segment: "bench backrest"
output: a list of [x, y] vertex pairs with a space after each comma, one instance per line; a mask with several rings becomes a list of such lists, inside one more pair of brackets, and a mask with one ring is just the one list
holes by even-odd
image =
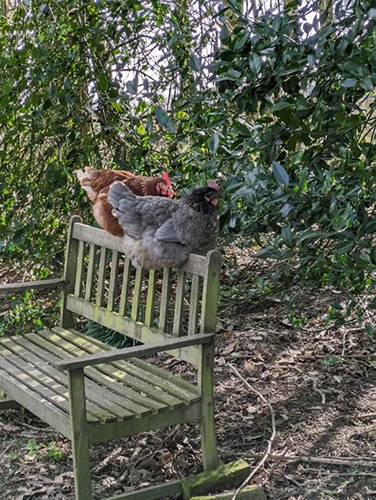
[[[70, 328], [75, 326], [74, 315], [82, 316], [143, 343], [156, 342], [169, 338], [200, 333], [211, 333], [215, 331], [219, 288], [220, 254], [216, 251], [209, 252], [206, 257], [191, 254], [187, 262], [178, 269], [169, 269], [145, 271], [141, 268], [134, 268], [122, 250], [122, 238], [113, 236], [103, 230], [82, 224], [80, 217], [74, 216], [71, 220], [67, 246], [65, 269], [65, 277], [68, 283], [64, 293], [61, 315], [61, 327]], [[191, 349], [179, 351], [180, 358], [197, 365], [198, 358]]]

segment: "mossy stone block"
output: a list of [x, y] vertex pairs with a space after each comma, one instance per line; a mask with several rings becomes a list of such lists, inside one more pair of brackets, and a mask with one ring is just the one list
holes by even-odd
[[188, 500], [194, 496], [206, 495], [236, 488], [247, 478], [250, 472], [250, 466], [243, 460], [239, 460], [237, 461], [223, 465], [215, 469], [207, 471], [185, 479], [181, 483], [183, 500]]
[[[241, 490], [241, 491], [237, 496], [237, 500], [266, 500], [265, 494], [263, 490], [260, 486], [256, 485], [251, 485]], [[208, 496], [197, 496], [191, 497], [191, 500], [232, 500], [235, 491], [230, 491], [232, 492], [220, 493]]]

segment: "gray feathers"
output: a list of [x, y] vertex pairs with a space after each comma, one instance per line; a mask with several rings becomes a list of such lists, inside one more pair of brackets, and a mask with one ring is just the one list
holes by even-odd
[[120, 225], [125, 230], [124, 245], [124, 250], [134, 264], [150, 269], [165, 267], [178, 267], [186, 261], [190, 253], [196, 253], [205, 254], [216, 245], [218, 230], [218, 219], [216, 203], [211, 200], [218, 200], [220, 191], [210, 187], [196, 189], [188, 196], [179, 200], [173, 200], [166, 198], [147, 196], [142, 197], [135, 195], [121, 182], [116, 182], [111, 185], [108, 196], [108, 200], [113, 207], [113, 215], [118, 218]]

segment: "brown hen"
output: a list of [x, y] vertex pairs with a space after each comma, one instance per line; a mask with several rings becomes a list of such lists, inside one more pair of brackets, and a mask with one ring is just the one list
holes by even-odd
[[118, 219], [112, 215], [112, 205], [108, 202], [107, 198], [110, 187], [115, 181], [120, 181], [130, 189], [135, 194], [139, 196], [159, 196], [171, 198], [174, 193], [171, 186], [171, 182], [167, 172], [163, 172], [162, 176], [154, 178], [136, 175], [128, 171], [104, 169], [100, 170], [89, 167], [85, 167], [85, 171], [81, 170], [77, 170], [77, 176], [79, 181], [93, 204], [93, 214], [99, 226], [115, 236], [124, 236], [124, 231], [119, 224]]

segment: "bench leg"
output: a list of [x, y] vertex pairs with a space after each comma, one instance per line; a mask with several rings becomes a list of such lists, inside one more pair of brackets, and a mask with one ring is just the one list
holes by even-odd
[[76, 500], [92, 500], [90, 472], [90, 468], [89, 445], [87, 429], [86, 408], [84, 377], [83, 369], [70, 370], [68, 375], [69, 385], [70, 413], [72, 433], [72, 445], [74, 472], [74, 476]]
[[203, 469], [208, 470], [216, 468], [219, 464], [217, 450], [215, 430], [214, 409], [213, 386], [214, 351], [214, 343], [210, 343], [202, 346], [202, 357], [201, 366], [199, 372], [199, 385], [201, 389], [201, 438], [203, 461]]

